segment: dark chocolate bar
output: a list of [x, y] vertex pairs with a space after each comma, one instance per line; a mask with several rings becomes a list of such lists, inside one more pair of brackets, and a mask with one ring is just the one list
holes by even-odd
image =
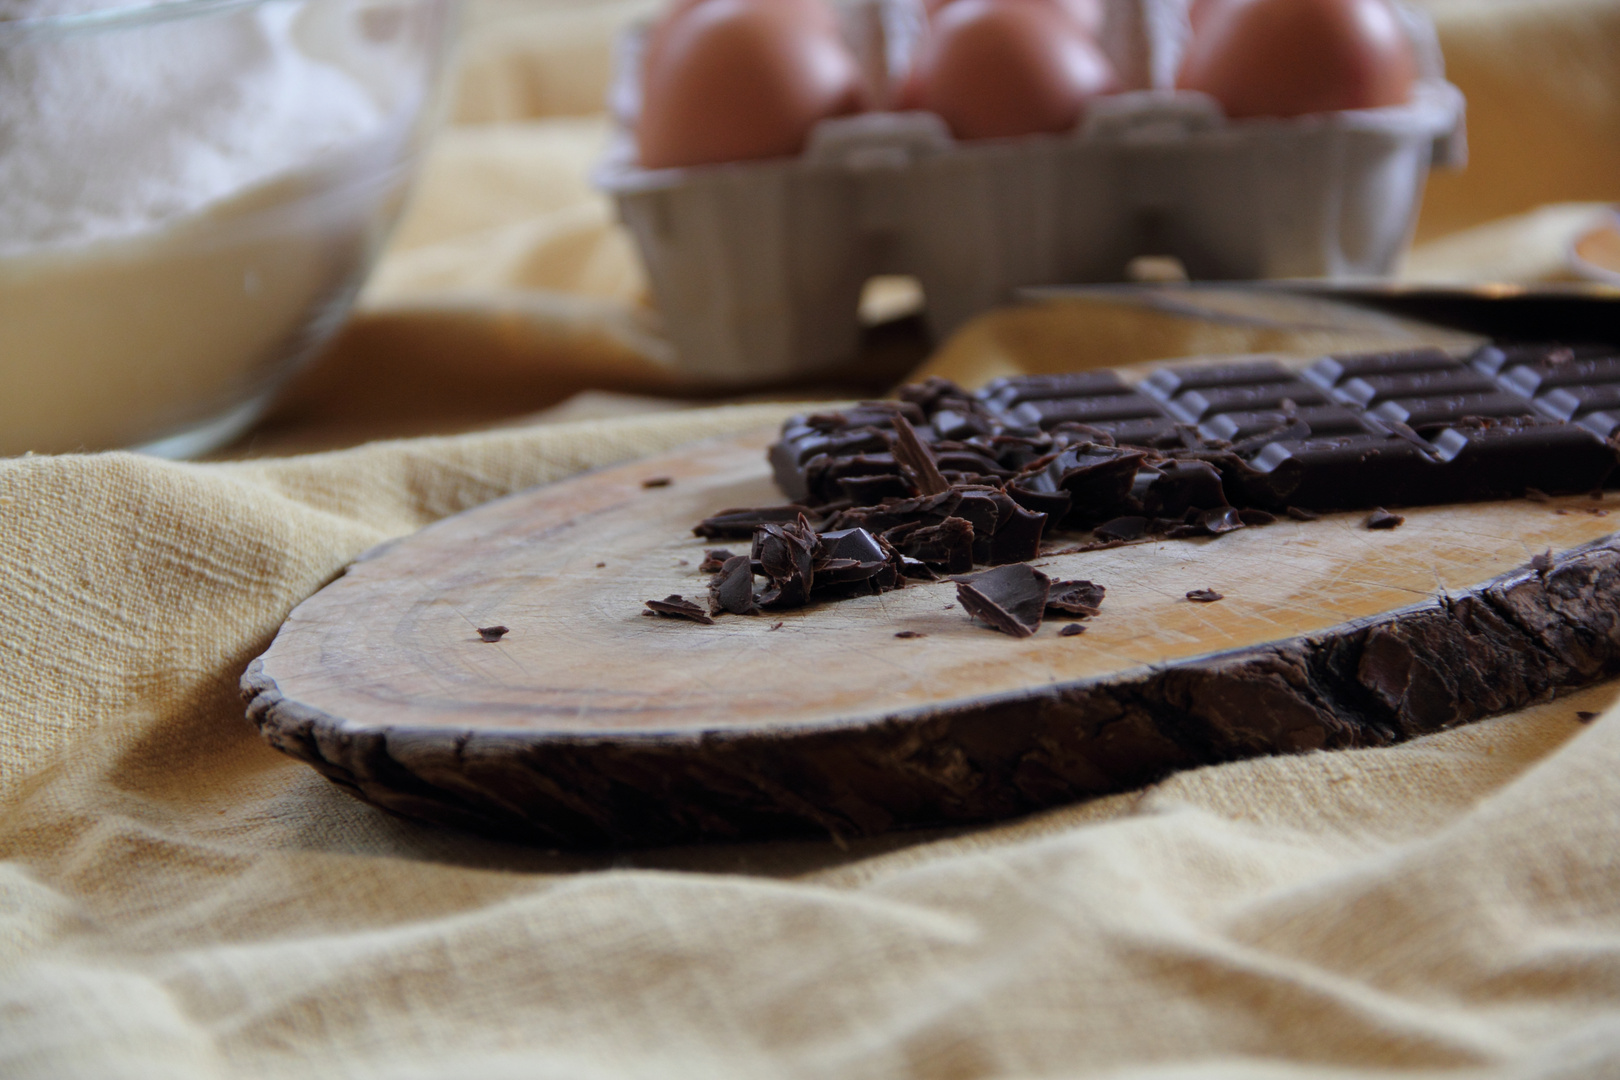
[[[1298, 373], [1272, 360], [1160, 370], [1133, 386], [1113, 370], [998, 379], [975, 394], [938, 379], [902, 390], [899, 403], [867, 403], [848, 412], [791, 419], [769, 455], [784, 493], [809, 507], [840, 507], [833, 520], [878, 529], [917, 558], [959, 565], [970, 543], [975, 563], [1009, 560], [1030, 549], [1039, 514], [1050, 527], [1093, 528], [1122, 519], [1143, 520], [1142, 535], [1218, 535], [1207, 514], [1229, 507], [1251, 512], [1352, 510], [1513, 497], [1532, 489], [1549, 494], [1587, 492], [1609, 481], [1619, 460], [1620, 348], [1596, 345], [1487, 345], [1462, 360], [1436, 348], [1325, 357]], [[951, 489], [921, 497], [912, 430]], [[896, 461], [896, 414], [909, 422], [903, 464]], [[994, 496], [1016, 503], [1027, 516], [1012, 516]], [[942, 528], [949, 518], [973, 526], [971, 541], [959, 526]]]

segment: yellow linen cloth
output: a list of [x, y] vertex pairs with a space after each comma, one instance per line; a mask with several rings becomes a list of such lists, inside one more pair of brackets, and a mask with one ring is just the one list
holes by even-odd
[[[508, 492], [702, 437], [775, 423], [783, 407], [751, 406], [390, 443], [300, 458], [200, 466], [113, 455], [0, 460], [0, 1077], [1073, 1077], [1568, 1078], [1620, 1075], [1620, 727], [1613, 685], [1394, 748], [1271, 759], [1188, 772], [1145, 790], [987, 828], [856, 842], [743, 845], [581, 857], [523, 849], [386, 817], [262, 744], [243, 718], [235, 682], [290, 610], [368, 546]], [[582, 173], [607, 131], [599, 109], [612, 27], [648, 5], [479, 0], [462, 53], [451, 129], [432, 155], [415, 206], [340, 345], [285, 403], [309, 444], [348, 442], [401, 424], [451, 431], [596, 387], [660, 394], [693, 390], [670, 366], [629, 247]], [[1620, 5], [1599, 0], [1431, 0], [1454, 76], [1471, 100], [1472, 169], [1432, 184], [1412, 273], [1545, 277], [1580, 206], [1552, 226], [1537, 206], [1620, 199]], [[1072, 310], [1060, 325], [996, 316], [934, 361], [969, 382], [1034, 363], [1041, 334], [1076, 335]], [[1103, 340], [1151, 353], [1316, 343], [1111, 313], [1088, 318]]]
[[696, 438], [778, 421], [780, 407], [758, 406], [398, 443], [306, 458], [235, 464], [173, 464], [121, 454], [0, 461], [0, 1076], [16, 1078], [393, 1077], [1321, 1077], [1587, 1077], [1620, 1073], [1620, 710], [1583, 725], [1578, 714], [1607, 708], [1613, 685], [1394, 748], [1271, 759], [1188, 772], [1145, 790], [961, 834], [886, 837], [841, 849], [830, 843], [731, 846], [586, 857], [522, 849], [384, 816], [264, 745], [243, 717], [235, 680], [293, 606], [371, 544], [510, 490]]

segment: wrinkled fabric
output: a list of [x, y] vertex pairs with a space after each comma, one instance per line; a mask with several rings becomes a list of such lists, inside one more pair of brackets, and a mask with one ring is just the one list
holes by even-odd
[[[702, 438], [777, 424], [789, 407], [756, 405], [384, 443], [308, 456], [199, 466], [117, 454], [0, 460], [0, 1076], [22, 1078], [865, 1078], [1468, 1078], [1559, 1080], [1620, 1075], [1620, 724], [1614, 684], [1391, 748], [1266, 759], [1186, 772], [1146, 789], [983, 828], [831, 841], [583, 854], [528, 849], [386, 816], [264, 745], [244, 717], [236, 682], [291, 609], [371, 546], [510, 492]], [[564, 400], [584, 388], [660, 396], [700, 391], [675, 368], [629, 243], [584, 175], [607, 136], [602, 104], [613, 28], [651, 4], [477, 0], [452, 84], [451, 127], [429, 157], [414, 205], [348, 329], [245, 448], [343, 446], [400, 429], [451, 432]], [[1454, 78], [1470, 97], [1471, 169], [1432, 181], [1408, 274], [1425, 278], [1543, 280], [1568, 276], [1562, 250], [1602, 201], [1620, 198], [1620, 5], [1608, 0], [1430, 0]], [[1412, 327], [1365, 320], [1327, 334], [1320, 319], [1280, 315], [1276, 324], [1080, 308], [994, 313], [949, 343], [929, 367], [973, 384], [998, 374], [1191, 351], [1312, 348], [1410, 339]]]
[[264, 745], [244, 717], [235, 682], [292, 607], [370, 545], [517, 488], [712, 434], [776, 423], [782, 408], [761, 406], [390, 444], [307, 458], [225, 465], [171, 464], [120, 454], [0, 462], [0, 1074], [9, 1077], [892, 1077], [1594, 1076], [1620, 1062], [1620, 714], [1607, 714], [1613, 685], [1394, 748], [1260, 760], [1184, 773], [1152, 788], [982, 829], [888, 836], [847, 846], [804, 842], [580, 855], [530, 850], [385, 816]]

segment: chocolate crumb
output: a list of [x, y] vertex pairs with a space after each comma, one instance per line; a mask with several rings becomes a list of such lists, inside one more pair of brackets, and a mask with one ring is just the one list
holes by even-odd
[[672, 478], [667, 476], [657, 476], [644, 479], [641, 483], [642, 488], [659, 488], [669, 486], [672, 482]]
[[894, 637], [901, 639], [914, 639], [928, 636], [923, 633], [911, 630], [904, 630], [894, 634]]
[[646, 607], [659, 615], [688, 619], [704, 625], [713, 625], [713, 620], [703, 608], [677, 594], [671, 594], [663, 600], [645, 600]]
[[1398, 527], [1404, 523], [1404, 516], [1392, 513], [1379, 506], [1365, 521], [1365, 527], [1371, 530], [1389, 530]]
[[1526, 487], [1524, 494], [1524, 498], [1530, 501], [1538, 503], [1546, 503], [1550, 501], [1550, 496], [1540, 489], [1533, 487]]
[[483, 642], [490, 643], [498, 642], [509, 632], [509, 628], [503, 625], [477, 628], [477, 632], [480, 636]]
[[1320, 520], [1320, 515], [1314, 512], [1295, 506], [1288, 506], [1285, 511], [1286, 515], [1294, 520], [1304, 522]]
[[1199, 603], [1210, 603], [1224, 599], [1224, 595], [1214, 590], [1201, 588], [1189, 591], [1185, 594], [1187, 600]]
[[957, 582], [958, 600], [970, 616], [977, 618], [996, 630], [1020, 638], [1033, 635], [1039, 626], [1048, 596], [1050, 579], [1044, 574], [1025, 563], [1015, 563], [994, 568]]
[[766, 628], [770, 631], [780, 630], [784, 626], [784, 622], [779, 621]]
[[1069, 623], [1062, 628], [1059, 632], [1059, 636], [1067, 637], [1079, 635], [1085, 633], [1086, 627], [1079, 623]]
[[1582, 723], [1588, 723], [1595, 719], [1599, 714], [1597, 712], [1581, 710], [1576, 712], [1577, 719]]
[[1553, 564], [1550, 547], [1544, 552], [1533, 556], [1529, 564], [1531, 569], [1544, 576], [1551, 568]]
[[600, 561], [595, 564], [596, 568], [605, 568], [607, 564], [603, 561]]

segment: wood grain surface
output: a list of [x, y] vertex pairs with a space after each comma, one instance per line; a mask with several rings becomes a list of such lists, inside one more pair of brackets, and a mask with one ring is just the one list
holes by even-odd
[[[677, 593], [704, 602], [708, 577], [697, 570], [706, 547], [731, 545], [692, 537], [693, 523], [722, 508], [781, 502], [762, 457], [773, 431], [696, 446], [515, 495], [446, 520], [364, 557], [296, 610], [242, 683], [263, 737], [372, 803], [403, 814], [553, 845], [639, 844], [812, 832], [855, 835], [906, 825], [985, 820], [1145, 783], [1174, 769], [1258, 754], [1383, 744], [1539, 701], [1620, 671], [1620, 543], [1609, 539], [1620, 499], [1586, 497], [1410, 509], [1400, 529], [1368, 531], [1364, 512], [1248, 529], [1211, 540], [1169, 541], [1043, 558], [1035, 565], [1054, 578], [1088, 578], [1108, 588], [1102, 611], [1079, 636], [1059, 636], [1068, 619], [1048, 619], [1036, 636], [1018, 641], [968, 620], [949, 581], [759, 617], [719, 616], [713, 626], [642, 615], [643, 601]], [[1217, 603], [1189, 603], [1186, 592], [1207, 587], [1225, 595]], [[497, 644], [482, 641], [476, 628], [502, 624], [510, 630]], [[1531, 557], [1551, 550], [1550, 568], [1530, 569]]]

